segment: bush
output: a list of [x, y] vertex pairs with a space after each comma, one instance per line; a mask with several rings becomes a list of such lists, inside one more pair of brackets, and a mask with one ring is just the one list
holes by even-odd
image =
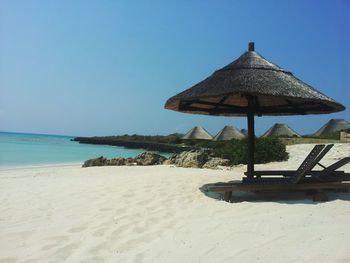
[[185, 144], [190, 146], [194, 146], [200, 148], [213, 148], [217, 146], [220, 142], [208, 140], [197, 139], [185, 140], [182, 139], [181, 142]]
[[[247, 164], [247, 152], [248, 142], [246, 138], [242, 140], [220, 141], [219, 142], [211, 141], [196, 142], [196, 146], [201, 147], [207, 148], [211, 148], [214, 156], [229, 159], [232, 164]], [[283, 161], [288, 159], [288, 154], [286, 151], [286, 146], [277, 138], [269, 137], [264, 138], [257, 138], [255, 141], [255, 163], [266, 163], [274, 161]]]
[[322, 135], [316, 136], [312, 137], [314, 138], [321, 139], [338, 140], [340, 139], [340, 131], [336, 131], [338, 132], [327, 133]]
[[281, 161], [288, 160], [289, 155], [286, 151], [286, 145], [282, 143], [279, 139], [275, 138], [260, 138], [256, 140], [255, 158], [255, 162], [258, 163], [266, 163], [274, 161]]
[[219, 144], [217, 144], [213, 150], [214, 155], [222, 158], [229, 159], [232, 164], [239, 164], [241, 163], [246, 164], [247, 162], [247, 140], [245, 139], [241, 141], [237, 140], [233, 140], [226, 142], [222, 142]]
[[181, 137], [184, 135], [180, 134], [172, 134], [164, 136], [160, 135], [151, 136], [145, 135], [140, 135], [136, 134], [130, 135], [124, 134], [126, 135], [116, 136], [111, 136], [95, 137], [98, 139], [106, 139], [110, 141], [117, 141], [138, 142], [155, 143], [176, 144], [180, 144], [181, 142]]

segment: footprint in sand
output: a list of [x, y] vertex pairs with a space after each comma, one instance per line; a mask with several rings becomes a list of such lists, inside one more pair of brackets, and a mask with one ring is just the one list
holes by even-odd
[[176, 225], [176, 220], [170, 220], [166, 221], [162, 224], [163, 228], [167, 229], [172, 228]]
[[93, 236], [96, 237], [100, 237], [105, 235], [105, 232], [109, 229], [107, 228], [101, 228], [99, 229], [93, 233]]
[[64, 246], [56, 250], [50, 257], [50, 258], [54, 258], [54, 261], [58, 262], [62, 262], [66, 260], [69, 256], [71, 256], [74, 250], [75, 250], [81, 246], [81, 242], [76, 242]]
[[88, 258], [82, 260], [81, 263], [98, 263], [102, 262], [101, 263], [105, 262], [103, 258], [101, 257], [95, 257], [97, 256]]
[[60, 245], [57, 243], [51, 243], [53, 244], [49, 244], [42, 247], [41, 250], [44, 251], [49, 250], [58, 246]]
[[87, 228], [84, 227], [75, 227], [77, 228], [72, 228], [67, 231], [70, 233], [76, 233], [81, 232]]
[[142, 263], [145, 256], [143, 253], [138, 253], [140, 254], [135, 255], [134, 260], [135, 263]]
[[17, 258], [0, 258], [0, 263], [13, 263], [18, 261]]
[[129, 231], [130, 228], [131, 230], [131, 225], [127, 224], [123, 225], [122, 225], [114, 230], [111, 234], [112, 237], [119, 236], [123, 233]]
[[148, 219], [147, 218], [146, 224], [149, 225], [155, 224], [159, 223], [161, 219], [157, 217], [152, 217]]
[[101, 252], [101, 251], [105, 251], [109, 249], [109, 245], [110, 245], [109, 241], [104, 241], [106, 242], [102, 242], [94, 247], [88, 250], [89, 253], [95, 255]]
[[122, 207], [120, 208], [119, 208], [115, 210], [115, 214], [120, 215], [121, 214], [125, 214], [123, 213], [127, 211], [127, 207]]
[[123, 252], [136, 248], [140, 247], [141, 243], [142, 244], [148, 243], [155, 239], [160, 237], [162, 233], [162, 231], [152, 231], [154, 232], [144, 233], [146, 234], [141, 234], [135, 237], [136, 238], [128, 239], [124, 240], [117, 248], [118, 251]]
[[57, 242], [55, 243], [65, 241], [69, 240], [69, 237], [64, 235], [59, 235], [61, 236], [55, 236], [48, 238], [48, 240], [53, 241]]
[[135, 197], [135, 193], [129, 192], [127, 193], [122, 195], [122, 197], [126, 198], [130, 198]]
[[149, 226], [146, 225], [142, 227], [138, 226], [135, 227], [131, 230], [135, 233], [139, 233], [140, 234], [148, 230], [149, 230]]
[[100, 208], [99, 211], [101, 212], [110, 211], [113, 209], [111, 208], [106, 207], [104, 208]]

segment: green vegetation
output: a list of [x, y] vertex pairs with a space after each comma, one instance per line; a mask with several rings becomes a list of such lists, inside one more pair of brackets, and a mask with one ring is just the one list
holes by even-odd
[[256, 164], [257, 163], [266, 163], [274, 161], [281, 161], [288, 160], [289, 155], [286, 151], [286, 145], [281, 142], [278, 138], [260, 138], [256, 140], [255, 159]]
[[319, 136], [304, 136], [302, 137], [309, 138], [322, 139], [335, 140], [339, 140], [340, 138], [340, 131], [336, 131], [338, 132], [327, 133]]
[[[224, 158], [230, 160], [232, 164], [247, 164], [247, 139], [243, 140], [219, 141], [207, 141], [201, 140], [193, 141], [195, 140], [189, 141], [189, 144], [200, 148], [204, 148], [211, 149], [214, 156]], [[274, 161], [283, 161], [288, 159], [288, 154], [286, 151], [286, 146], [278, 138], [270, 137], [264, 138], [256, 138], [255, 143], [255, 163], [266, 163]]]
[[111, 136], [97, 137], [100, 139], [105, 139], [113, 141], [118, 141], [135, 142], [156, 143], [173, 144], [177, 144], [181, 143], [181, 137], [184, 135], [180, 134], [175, 134], [177, 133], [173, 134], [172, 134], [164, 136], [160, 135], [151, 136], [132, 134], [134, 135], [127, 135], [127, 134], [119, 136]]
[[178, 153], [187, 150], [193, 149], [181, 144], [181, 134], [173, 134], [165, 136], [149, 136], [139, 135], [134, 134], [134, 135], [111, 136], [89, 137], [77, 137], [72, 140], [81, 143], [91, 144], [110, 145], [124, 147], [129, 148], [133, 148], [144, 149], [148, 151], [155, 151], [164, 152], [171, 153], [169, 152]]
[[[247, 164], [247, 139], [240, 140], [222, 141], [196, 140], [182, 140], [182, 134], [173, 134], [165, 136], [146, 136], [133, 134], [135, 135], [110, 136], [100, 137], [92, 137], [88, 138], [80, 137], [73, 139], [82, 143], [100, 144], [122, 146], [130, 148], [142, 148], [148, 150], [153, 150], [167, 152], [177, 152], [187, 151], [193, 149], [197, 149], [204, 148], [209, 150], [213, 156], [229, 159], [232, 164]], [[274, 137], [267, 137], [265, 138], [256, 138], [255, 155], [255, 163], [265, 163], [275, 161], [282, 161], [288, 159], [288, 154], [286, 151], [286, 147], [282, 140]]]

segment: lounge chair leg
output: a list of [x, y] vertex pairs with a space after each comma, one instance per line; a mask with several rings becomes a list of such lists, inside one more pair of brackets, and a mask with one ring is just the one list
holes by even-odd
[[227, 202], [230, 202], [232, 195], [232, 191], [227, 191], [229, 192], [225, 192], [224, 196], [224, 200]]
[[316, 202], [324, 202], [329, 201], [328, 194], [327, 196], [326, 192], [322, 191], [318, 191], [314, 193], [313, 196], [313, 201]]

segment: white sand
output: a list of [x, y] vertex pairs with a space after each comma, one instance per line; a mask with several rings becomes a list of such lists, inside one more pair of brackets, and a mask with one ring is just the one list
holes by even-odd
[[[137, 167], [108, 167], [84, 168], [74, 167], [51, 167], [0, 171], [0, 262], [167, 262], [241, 262], [245, 263], [258, 262], [350, 262], [350, 193], [332, 194], [331, 201], [324, 203], [314, 203], [301, 195], [294, 196], [284, 199], [251, 200], [234, 203], [227, 203], [206, 195], [198, 189], [204, 184], [241, 178], [245, 169], [243, 165], [228, 171], [174, 168], [169, 166]], [[288, 147], [292, 157], [289, 162], [260, 165], [257, 168], [296, 168], [313, 145], [298, 145]], [[331, 163], [343, 156], [350, 156], [350, 144], [334, 146], [324, 163]], [[350, 173], [350, 165], [346, 165], [344, 169]]]

